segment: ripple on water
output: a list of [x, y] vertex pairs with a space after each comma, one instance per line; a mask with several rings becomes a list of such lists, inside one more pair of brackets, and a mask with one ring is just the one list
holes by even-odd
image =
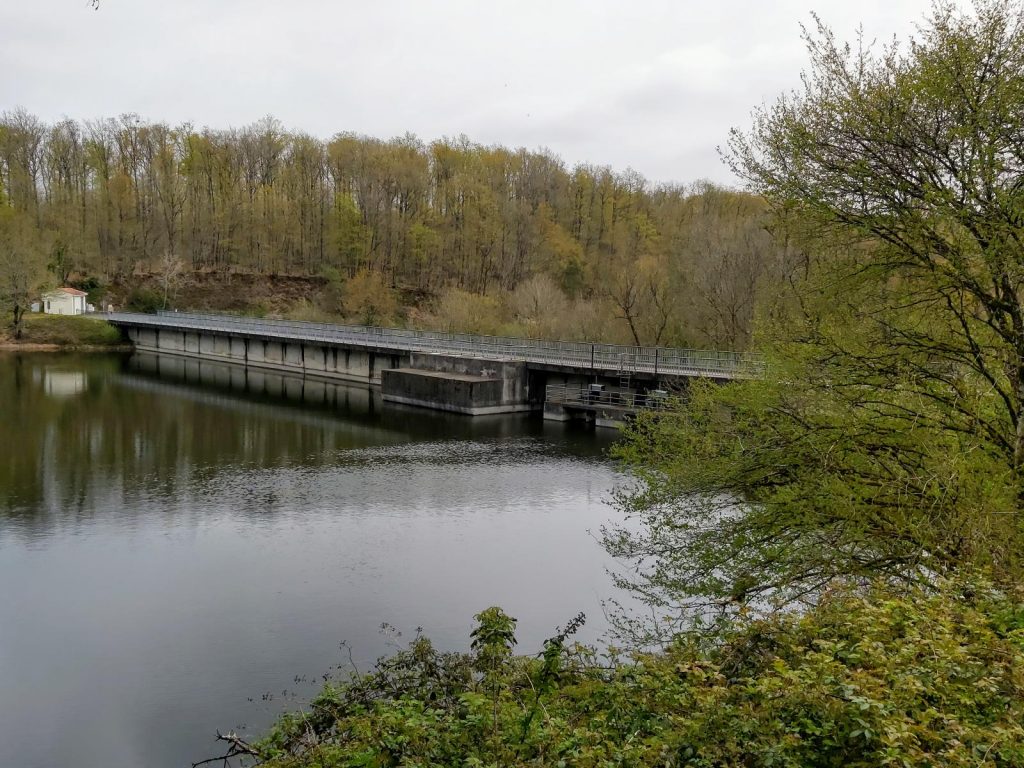
[[61, 362], [86, 382], [75, 396], [54, 397], [32, 370], [54, 364], [26, 358], [20, 372], [0, 359], [0, 446], [18, 446], [0, 454], [0, 584], [0, 713], [0, 765], [120, 765], [180, 766], [209, 755], [214, 730], [246, 722], [260, 730], [287, 701], [262, 702], [261, 693], [289, 688], [296, 673], [317, 674], [344, 659], [337, 642], [350, 641], [362, 665], [390, 648], [376, 630], [383, 620], [406, 629], [422, 624], [440, 647], [465, 647], [473, 612], [496, 603], [518, 616], [520, 647], [531, 651], [578, 610], [588, 612], [587, 639], [602, 631], [600, 600], [611, 592], [604, 553], [588, 533], [614, 514], [604, 501], [619, 477], [594, 437], [521, 418], [473, 421], [387, 408], [363, 392], [329, 400], [363, 405], [317, 410], [134, 370], [126, 386], [121, 359], [98, 356]]

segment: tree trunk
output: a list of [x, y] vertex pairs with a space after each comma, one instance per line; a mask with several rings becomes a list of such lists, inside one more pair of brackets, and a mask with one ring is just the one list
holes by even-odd
[[1018, 365], [1016, 387], [1017, 405], [1016, 423], [1014, 447], [1014, 466], [1019, 476], [1024, 466], [1024, 415], [1021, 414], [1021, 409], [1024, 404], [1024, 365]]
[[22, 337], [24, 308], [19, 304], [15, 303], [13, 310], [13, 321], [14, 336], [16, 340], [20, 340]]

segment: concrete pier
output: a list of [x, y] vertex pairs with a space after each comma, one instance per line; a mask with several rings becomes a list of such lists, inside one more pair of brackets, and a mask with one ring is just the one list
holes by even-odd
[[473, 375], [411, 369], [391, 369], [382, 373], [382, 399], [386, 402], [393, 402], [472, 415], [505, 413], [533, 409], [528, 403], [504, 403], [502, 397], [502, 383], [499, 379]]
[[535, 389], [531, 390], [530, 374], [525, 363], [515, 362], [498, 362], [486, 359], [418, 353], [411, 353], [409, 368], [393, 369], [382, 372], [382, 396], [383, 400], [455, 412], [478, 415], [539, 410], [542, 404]]

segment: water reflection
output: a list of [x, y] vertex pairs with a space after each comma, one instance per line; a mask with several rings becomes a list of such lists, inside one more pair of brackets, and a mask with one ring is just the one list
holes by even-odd
[[[248, 476], [248, 486], [237, 489], [243, 502], [274, 497], [260, 490], [257, 480], [277, 484], [287, 472], [252, 475], [253, 470], [274, 468], [373, 467], [405, 465], [410, 473], [417, 466], [425, 477], [402, 485], [408, 495], [426, 493], [437, 466], [506, 465], [547, 455], [599, 456], [609, 443], [605, 436], [524, 415], [468, 417], [382, 403], [377, 390], [177, 357], [150, 355], [55, 358], [41, 354], [0, 357], [0, 401], [9, 405], [0, 424], [0, 445], [15, 447], [0, 466], [0, 512], [27, 525], [53, 525], [54, 519], [75, 520], [116, 506], [128, 514], [145, 510], [136, 502], [155, 495], [173, 497], [187, 491], [196, 473], [216, 469], [227, 484], [238, 471]], [[263, 503], [262, 513], [274, 512], [274, 504]], [[447, 491], [457, 492], [446, 477]]]
[[350, 641], [362, 666], [388, 649], [376, 629], [383, 620], [408, 628], [422, 625], [441, 647], [464, 647], [473, 611], [498, 603], [520, 618], [520, 647], [528, 651], [579, 609], [589, 614], [588, 639], [602, 629], [600, 600], [610, 593], [604, 554], [588, 534], [611, 514], [603, 502], [618, 477], [602, 455], [607, 435], [525, 416], [475, 418], [383, 404], [373, 390], [172, 357], [0, 355], [0, 584], [0, 732], [0, 765], [182, 766], [209, 753], [212, 729], [245, 723], [259, 729], [286, 701], [262, 702], [261, 693], [291, 688], [296, 673], [315, 678], [339, 659], [338, 641]]
[[44, 369], [41, 373], [45, 394], [55, 397], [65, 397], [79, 394], [85, 391], [87, 379], [82, 371], [68, 371]]

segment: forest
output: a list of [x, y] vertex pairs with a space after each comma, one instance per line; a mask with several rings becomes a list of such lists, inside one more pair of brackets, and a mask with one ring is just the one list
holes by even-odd
[[[440, 329], [660, 345], [747, 349], [758, 299], [794, 269], [794, 250], [774, 230], [767, 206], [759, 197], [701, 182], [690, 185], [652, 185], [637, 173], [587, 165], [570, 168], [551, 152], [478, 145], [463, 137], [426, 143], [411, 135], [384, 140], [342, 132], [327, 140], [288, 130], [270, 116], [240, 129], [214, 129], [147, 121], [136, 115], [82, 122], [67, 118], [51, 125], [19, 108], [0, 114], [0, 201], [10, 222], [0, 228], [0, 247], [21, 263], [33, 260], [42, 267], [28, 283], [73, 283], [90, 290], [92, 298], [144, 308], [165, 305], [284, 314], [299, 319], [345, 319], [373, 324], [406, 324]], [[258, 293], [264, 278], [297, 279], [290, 296]], [[233, 280], [244, 285], [247, 305], [218, 306]]]

